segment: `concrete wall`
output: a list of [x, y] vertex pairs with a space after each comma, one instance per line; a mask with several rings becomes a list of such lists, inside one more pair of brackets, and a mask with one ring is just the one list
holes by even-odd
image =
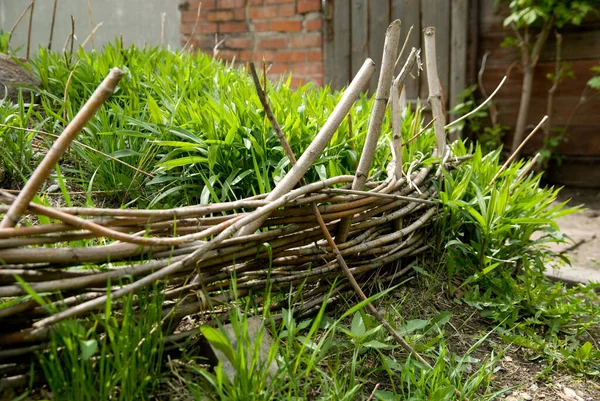
[[[92, 22], [93, 28], [100, 22], [104, 23], [97, 31], [94, 38], [96, 48], [100, 48], [105, 43], [115, 41], [113, 40], [122, 33], [125, 46], [133, 43], [142, 47], [146, 43], [150, 45], [159, 45], [161, 41], [161, 25], [162, 13], [166, 13], [164, 40], [165, 46], [180, 47], [180, 14], [178, 10], [179, 0], [91, 0]], [[76, 44], [81, 44], [90, 33], [88, 13], [88, 0], [58, 0], [53, 43], [52, 49], [61, 51], [71, 30], [71, 14], [75, 19]], [[36, 0], [33, 17], [31, 49], [35, 51], [40, 45], [46, 47], [48, 43], [54, 0]], [[29, 3], [29, 0], [0, 0], [0, 30], [9, 31], [21, 13]], [[11, 41], [13, 47], [23, 46], [18, 55], [24, 55], [30, 14], [27, 14], [17, 28]], [[85, 47], [91, 50], [91, 43]]]

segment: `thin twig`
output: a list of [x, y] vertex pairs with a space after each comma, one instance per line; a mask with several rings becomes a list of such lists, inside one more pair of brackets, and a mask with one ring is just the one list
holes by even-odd
[[414, 25], [411, 25], [408, 32], [402, 47], [399, 53], [394, 65], [394, 69], [396, 69], [404, 52], [407, 45], [412, 32], [414, 27]]
[[28, 31], [27, 35], [26, 54], [26, 59], [29, 60], [30, 52], [31, 38], [31, 34], [33, 22], [33, 17], [35, 4], [35, 0], [32, 0], [31, 3], [29, 19]]
[[195, 23], [194, 25], [191, 33], [182, 49], [182, 52], [185, 51], [190, 43], [196, 32], [197, 27], [200, 19], [201, 10], [202, 6], [202, 2], [199, 2], [198, 5], [197, 13]]
[[516, 157], [520, 151], [524, 146], [533, 136], [537, 131], [541, 128], [548, 118], [548, 116], [544, 116], [538, 124], [526, 138], [521, 143], [513, 153], [507, 160], [493, 177], [488, 184], [489, 187]]
[[449, 129], [452, 126], [476, 113], [483, 108], [486, 104], [492, 100], [492, 99], [498, 92], [504, 84], [508, 78], [507, 76], [504, 76], [500, 83], [491, 95], [483, 102], [477, 107], [470, 112], [451, 122], [444, 127], [445, 130]]
[[166, 22], [166, 12], [163, 12], [161, 15], [161, 37], [160, 46], [163, 47], [165, 42], [165, 38]]
[[[92, 50], [95, 50], [95, 46], [94, 35], [95, 32], [99, 26], [97, 26], [93, 29], [92, 9], [91, 8], [91, 0], [88, 0], [88, 21], [90, 33], [89, 36], [91, 39], [92, 46]], [[81, 46], [84, 47], [86, 42]]]
[[48, 50], [51, 50], [53, 38], [54, 30], [57, 5], [58, 0], [54, 0], [53, 5], [53, 10], [51, 20], [51, 24], [49, 38], [48, 46]]
[[15, 22], [11, 28], [9, 32], [9, 35], [8, 44], [10, 44], [10, 40], [13, 36], [14, 32], [21, 21], [24, 17], [27, 12], [29, 11], [32, 6], [33, 2], [30, 2], [26, 8], [24, 9]]
[[366, 401], [370, 401], [373, 400], [374, 397], [376, 392], [380, 385], [380, 383], [377, 383], [374, 387], [370, 395]]
[[92, 45], [94, 48], [93, 39], [93, 38], [98, 29], [103, 25], [103, 22], [102, 21], [98, 23], [91, 32], [81, 45], [82, 48], [86, 46], [86, 45], [90, 40], [92, 41]]

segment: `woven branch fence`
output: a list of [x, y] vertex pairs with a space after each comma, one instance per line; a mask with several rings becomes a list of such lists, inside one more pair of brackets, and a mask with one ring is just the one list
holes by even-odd
[[[204, 316], [204, 320], [226, 313], [238, 299], [270, 289], [271, 293], [294, 294], [297, 313], [306, 314], [319, 308], [326, 297], [332, 302], [342, 294], [353, 291], [362, 294], [356, 286], [367, 286], [371, 281], [392, 282], [405, 278], [412, 270], [411, 261], [428, 249], [428, 227], [437, 214], [436, 183], [440, 170], [461, 161], [448, 157], [444, 131], [445, 117], [440, 106], [441, 92], [436, 76], [434, 30], [425, 31], [426, 60], [437, 145], [430, 154], [441, 156], [439, 164], [424, 166], [413, 160], [407, 173], [403, 172], [401, 159], [400, 96], [404, 82], [415, 66], [420, 67], [419, 51], [413, 49], [402, 71], [394, 78], [394, 69], [399, 47], [400, 21], [394, 21], [387, 32], [379, 82], [364, 150], [356, 176], [340, 176], [313, 183], [303, 182], [303, 176], [313, 164], [368, 82], [375, 69], [373, 61], [367, 60], [310, 146], [297, 161], [288, 153], [293, 167], [271, 193], [232, 202], [190, 206], [166, 210], [154, 210], [44, 207], [30, 202], [71, 142], [115, 88], [123, 74], [117, 69], [113, 70], [64, 131], [18, 196], [0, 191], [0, 213], [4, 215], [0, 230], [0, 380], [8, 383], [29, 368], [31, 359], [48, 344], [53, 327], [64, 319], [83, 319], [106, 306], [108, 286], [114, 313], [119, 313], [119, 299], [150, 285], [160, 284], [164, 299], [163, 316], [176, 320], [188, 316]], [[368, 177], [386, 109], [390, 105], [393, 124], [392, 159], [385, 180], [371, 181]], [[17, 225], [24, 216], [45, 216], [52, 219], [52, 224]], [[70, 241], [92, 240], [97, 246], [69, 247]], [[172, 331], [167, 333], [166, 342], [192, 334]], [[37, 292], [47, 305], [43, 306], [29, 295], [31, 290]], [[266, 111], [270, 112], [267, 99], [256, 86]], [[272, 311], [288, 305], [270, 304]], [[279, 135], [277, 123], [271, 117], [271, 122]], [[339, 283], [331, 293], [333, 281]]]

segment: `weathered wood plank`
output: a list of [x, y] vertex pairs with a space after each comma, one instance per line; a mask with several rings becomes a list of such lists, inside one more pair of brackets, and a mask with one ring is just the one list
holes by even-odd
[[451, 20], [451, 41], [450, 64], [449, 104], [451, 110], [458, 102], [458, 95], [467, 87], [467, 77], [468, 61], [467, 57], [468, 27], [469, 15], [468, 17], [469, 4], [469, 0], [452, 0], [451, 7], [452, 7]]
[[325, 12], [327, 21], [325, 40], [326, 80], [330, 82], [333, 89], [340, 89], [348, 84], [351, 78], [350, 73], [351, 58], [350, 45], [350, 36], [351, 32], [350, 19], [350, 3], [346, 0], [332, 1], [326, 3], [328, 8]]
[[[421, 0], [421, 18], [422, 30], [430, 26], [436, 27], [436, 50], [438, 69], [438, 74], [443, 90], [443, 97], [446, 102], [448, 98], [450, 55], [450, 1], [428, 0]], [[422, 99], [426, 99], [428, 94], [427, 81], [424, 72], [421, 77], [420, 95]], [[424, 33], [420, 32], [421, 36]]]
[[[404, 63], [412, 47], [421, 48], [421, 31], [420, 8], [420, 0], [391, 0], [391, 20], [400, 19], [402, 23], [402, 28], [401, 41], [403, 44], [411, 26], [413, 26], [412, 32], [407, 44], [407, 47], [399, 64], [398, 71]], [[419, 80], [415, 73], [416, 80], [410, 77], [406, 83], [404, 91], [408, 100], [415, 100], [419, 95]]]
[[351, 17], [351, 26], [352, 30], [351, 39], [351, 73], [353, 77], [361, 67], [365, 59], [369, 57], [368, 48], [369, 44], [368, 29], [369, 31], [368, 8], [367, 0], [352, 0]]
[[[595, 29], [584, 27], [581, 31], [560, 31], [563, 37], [562, 54], [561, 54], [563, 61], [600, 59], [600, 27]], [[492, 52], [489, 59], [489, 65], [500, 64], [509, 64], [513, 61], [519, 60], [520, 55], [518, 49], [511, 47], [509, 48], [501, 47], [501, 43], [510, 32], [506, 31], [500, 31], [484, 36], [480, 36], [480, 47], [482, 52], [488, 51]], [[550, 35], [547, 42], [543, 48], [540, 57], [540, 61], [554, 61], [556, 52], [556, 43], [554, 35]]]
[[371, 79], [369, 90], [370, 93], [375, 93], [379, 76], [386, 30], [390, 22], [389, 0], [368, 0], [369, 42], [369, 47], [368, 49], [369, 55], [375, 62], [377, 66], [377, 71]]
[[[598, 156], [597, 148], [600, 149], [600, 135], [597, 135], [597, 128], [590, 126], [584, 126], [574, 125], [569, 128], [569, 135], [567, 140], [560, 145], [557, 150], [564, 156]], [[523, 150], [525, 154], [532, 154], [539, 150], [543, 145], [543, 133], [538, 133], [526, 145]], [[504, 143], [510, 143], [513, 134], [509, 134], [507, 138], [504, 139]]]

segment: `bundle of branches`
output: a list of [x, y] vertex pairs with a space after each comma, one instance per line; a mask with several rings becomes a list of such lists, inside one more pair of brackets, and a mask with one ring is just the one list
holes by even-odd
[[[427, 62], [437, 147], [430, 151], [440, 162], [425, 166], [418, 160], [412, 162], [407, 172], [403, 171], [399, 100], [404, 81], [419, 60], [419, 51], [413, 48], [402, 71], [394, 78], [394, 64], [399, 49], [400, 21], [396, 21], [388, 27], [378, 88], [365, 144], [355, 176], [340, 176], [313, 183], [305, 183], [303, 176], [323, 150], [374, 72], [375, 64], [368, 58], [307, 150], [296, 161], [272, 112], [252, 66], [258, 94], [273, 127], [279, 136], [293, 166], [271, 193], [227, 203], [191, 206], [165, 210], [153, 210], [44, 207], [30, 202], [73, 139], [116, 87], [123, 73], [115, 68], [67, 127], [18, 196], [0, 192], [4, 218], [0, 227], [0, 295], [4, 303], [0, 311], [0, 365], [26, 362], [33, 352], [44, 347], [54, 326], [65, 319], [82, 319], [111, 302], [118, 314], [120, 298], [158, 282], [165, 300], [163, 314], [176, 320], [185, 316], [224, 313], [242, 297], [267, 290], [283, 293], [295, 292], [299, 313], [307, 313], [320, 306], [326, 295], [334, 297], [345, 291], [353, 291], [365, 299], [361, 287], [377, 272], [379, 281], [394, 281], [411, 273], [410, 261], [428, 248], [427, 227], [436, 214], [436, 177], [449, 159], [442, 157], [446, 151], [440, 89], [433, 54]], [[392, 160], [383, 181], [368, 180], [368, 176], [388, 102], [391, 106], [393, 123]], [[15, 227], [23, 217], [45, 216], [55, 221], [50, 224], [33, 224]], [[426, 34], [426, 49], [434, 50], [432, 28]], [[77, 247], [70, 245], [83, 240], [93, 246]], [[274, 309], [284, 306], [276, 303], [269, 306]], [[331, 294], [332, 282], [339, 283]]]

